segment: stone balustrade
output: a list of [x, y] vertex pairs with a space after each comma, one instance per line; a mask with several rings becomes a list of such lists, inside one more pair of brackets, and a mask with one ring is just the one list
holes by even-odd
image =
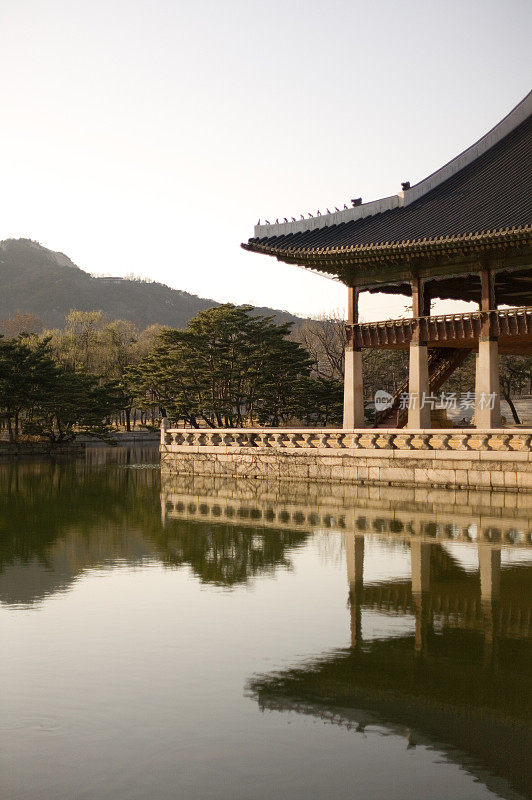
[[509, 491], [532, 491], [532, 429], [464, 430], [460, 429], [430, 430], [396, 429], [367, 430], [321, 429], [176, 429], [163, 425], [161, 432], [161, 463], [163, 470], [183, 474], [247, 477], [268, 479], [330, 481], [394, 485], [480, 487]]
[[219, 448], [225, 452], [246, 448], [258, 448], [262, 450], [283, 451], [351, 451], [364, 450], [445, 451], [518, 452], [530, 452], [532, 448], [532, 429], [468, 430], [454, 429], [416, 430], [406, 429], [388, 430], [295, 429], [188, 429], [162, 427], [160, 443], [171, 451], [196, 448], [204, 449]]

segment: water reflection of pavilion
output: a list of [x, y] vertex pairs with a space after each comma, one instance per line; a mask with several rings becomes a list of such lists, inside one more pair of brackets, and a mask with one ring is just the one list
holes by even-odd
[[[397, 614], [413, 614], [416, 619], [416, 648], [422, 649], [424, 632], [433, 625], [435, 619], [449, 627], [466, 628], [484, 633], [488, 644], [496, 633], [528, 637], [532, 627], [532, 598], [527, 586], [528, 570], [518, 565], [506, 568], [501, 579], [501, 552], [504, 547], [532, 547], [532, 498], [514, 493], [502, 495], [479, 491], [432, 491], [391, 487], [332, 486], [322, 487], [311, 484], [249, 482], [179, 476], [163, 476], [161, 499], [163, 525], [172, 520], [192, 520], [262, 529], [304, 531], [327, 529], [342, 531], [345, 543], [352, 624], [352, 643], [356, 643], [360, 635], [362, 608]], [[401, 579], [363, 585], [365, 536], [370, 535], [401, 543], [410, 548], [411, 580]], [[454, 543], [465, 543], [477, 551], [478, 571], [466, 571], [444, 547]]]
[[[352, 647], [319, 655], [303, 664], [273, 674], [252, 678], [247, 688], [263, 708], [309, 714], [364, 732], [369, 725], [405, 736], [408, 748], [419, 744], [436, 747], [503, 798], [527, 797], [532, 790], [529, 767], [532, 682], [530, 671], [530, 648], [532, 628], [531, 566], [527, 564], [501, 566], [500, 548], [483, 544], [479, 546], [479, 573], [466, 571], [441, 545], [415, 538], [410, 539], [411, 579], [387, 580], [364, 585], [365, 535], [345, 532]], [[414, 618], [414, 632], [364, 639], [364, 613], [369, 611]]]
[[483, 635], [486, 655], [492, 657], [495, 636], [509, 636], [517, 638], [529, 638], [532, 631], [532, 595], [530, 591], [530, 570], [524, 565], [509, 565], [501, 573], [501, 548], [484, 542], [478, 546], [478, 572], [467, 571], [440, 545], [418, 539], [410, 540], [411, 580], [392, 580], [364, 586], [364, 558], [365, 538], [362, 534], [345, 533], [345, 540], [351, 616], [351, 638], [353, 647], [359, 645], [362, 628], [362, 613], [365, 608], [396, 614], [412, 614], [415, 618], [415, 649], [419, 651], [425, 649], [427, 637], [434, 629], [435, 622], [441, 627], [475, 631]]
[[[351, 647], [327, 652], [279, 672], [253, 677], [246, 688], [263, 709], [309, 714], [363, 733], [372, 727], [404, 736], [407, 747], [422, 745], [435, 747], [502, 798], [524, 797], [532, 790], [528, 766], [530, 747], [530, 710], [527, 699], [532, 695], [529, 654], [532, 637], [532, 599], [530, 591], [531, 499], [517, 494], [495, 495], [488, 492], [439, 491], [397, 488], [273, 483], [163, 475], [161, 501], [163, 524], [180, 519], [201, 519], [214, 526], [221, 522], [267, 534], [268, 530], [329, 530], [341, 532], [345, 546], [347, 570], [346, 593], [349, 608]], [[365, 581], [364, 568], [369, 542], [381, 541], [384, 552], [409, 552], [411, 576]], [[364, 635], [366, 616], [374, 614], [404, 618], [400, 628], [384, 625], [384, 635]], [[522, 547], [523, 561], [507, 563], [500, 553]], [[455, 543], [467, 544], [468, 566], [454, 556]]]
[[529, 697], [532, 688], [529, 665], [530, 641], [497, 635], [495, 648], [490, 648], [488, 658], [481, 637], [466, 628], [451, 629], [445, 625], [425, 636], [424, 648], [419, 649], [417, 633], [357, 642], [349, 649], [322, 653], [292, 668], [251, 678], [246, 689], [263, 709], [306, 714], [345, 726], [357, 733], [390, 732], [404, 737], [406, 747], [421, 745], [437, 748], [450, 760], [468, 771], [501, 798], [530, 797], [529, 755], [531, 746]]
[[[263, 708], [298, 711], [364, 730], [371, 726], [405, 736], [405, 745], [432, 744], [503, 797], [522, 797], [528, 787], [527, 772], [530, 748], [528, 698], [532, 693], [529, 659], [532, 603], [526, 583], [531, 571], [532, 495], [345, 485], [199, 478], [161, 475], [158, 469], [94, 469], [78, 463], [22, 464], [0, 470], [0, 490], [5, 504], [0, 524], [0, 600], [4, 605], [36, 603], [55, 593], [67, 591], [87, 569], [109, 570], [153, 561], [173, 570], [185, 568], [198, 581], [233, 591], [254, 579], [291, 565], [295, 552], [317, 531], [334, 531], [330, 541], [346, 544], [347, 576], [340, 574], [340, 598], [333, 601], [333, 613], [340, 613], [346, 636], [351, 626], [350, 647], [312, 654], [289, 669], [250, 680], [248, 690]], [[386, 567], [386, 579], [376, 580], [371, 563], [378, 545], [380, 563], [394, 564], [395, 555], [412, 570], [394, 580], [394, 569]], [[508, 563], [508, 552], [521, 548], [522, 563]], [[268, 604], [266, 611], [276, 623], [278, 610]], [[473, 555], [465, 561], [455, 556], [460, 551]], [[310, 619], [310, 636], [314, 637], [315, 621]], [[378, 617], [378, 635], [371, 626]], [[293, 628], [301, 623], [296, 613]]]

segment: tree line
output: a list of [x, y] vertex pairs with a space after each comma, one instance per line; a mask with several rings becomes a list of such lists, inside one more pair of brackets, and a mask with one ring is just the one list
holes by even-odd
[[212, 427], [252, 425], [283, 425], [295, 419], [306, 425], [338, 424], [341, 418], [342, 388], [340, 379], [313, 374], [313, 357], [293, 335], [290, 324], [276, 324], [271, 317], [252, 314], [252, 308], [227, 304], [200, 312], [181, 331], [154, 325], [140, 332], [133, 323], [122, 320], [107, 321], [102, 312], [74, 310], [66, 317], [64, 329], [36, 330], [38, 323], [27, 314], [18, 314], [1, 324], [7, 335], [0, 336], [0, 420], [11, 442], [25, 436], [38, 436], [54, 442], [69, 441], [80, 433], [107, 438], [118, 425], [130, 430], [137, 425], [158, 426], [160, 417], [167, 414], [175, 424]]
[[[154, 325], [140, 331], [131, 321], [107, 320], [101, 311], [71, 310], [62, 329], [43, 330], [36, 317], [18, 312], [0, 324], [0, 422], [12, 442], [23, 436], [35, 436], [55, 442], [69, 441], [80, 433], [107, 438], [117, 426], [130, 430], [139, 425], [158, 427], [161, 416], [167, 415], [172, 423], [196, 427], [284, 426], [289, 425], [317, 426], [342, 425], [344, 323], [340, 317], [279, 324], [270, 316], [258, 315], [250, 308], [226, 304], [199, 312], [182, 330]], [[382, 389], [394, 394], [408, 377], [408, 352], [402, 351], [365, 350], [363, 356], [365, 399], [369, 422], [375, 390]], [[531, 390], [531, 358], [504, 355], [501, 359], [501, 393], [511, 402], [511, 395]], [[451, 378], [446, 388], [451, 391], [468, 391], [474, 388], [474, 360], [472, 356]]]

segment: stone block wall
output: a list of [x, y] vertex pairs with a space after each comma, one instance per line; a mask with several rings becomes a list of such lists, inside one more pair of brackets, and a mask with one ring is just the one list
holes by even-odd
[[418, 486], [474, 487], [478, 488], [520, 491], [532, 491], [532, 451], [473, 451], [401, 450], [385, 449], [331, 450], [327, 448], [304, 448], [279, 450], [257, 447], [192, 446], [164, 445], [160, 446], [162, 469], [170, 473], [225, 477], [242, 477], [281, 480], [297, 480]]

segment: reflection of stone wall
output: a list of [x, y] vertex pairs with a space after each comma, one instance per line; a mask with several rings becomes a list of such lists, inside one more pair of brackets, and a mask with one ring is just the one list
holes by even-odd
[[405, 486], [450, 486], [483, 487], [498, 489], [515, 489], [532, 491], [532, 454], [529, 450], [510, 452], [455, 450], [450, 451], [412, 450], [376, 450], [370, 453], [366, 450], [333, 450], [329, 454], [321, 448], [316, 452], [293, 449], [272, 451], [271, 449], [241, 447], [234, 453], [220, 446], [191, 448], [163, 445], [161, 449], [161, 463], [164, 470], [197, 475], [228, 476], [290, 480], [361, 482], [372, 484], [384, 483]]
[[413, 537], [422, 537], [427, 539], [527, 546], [532, 546], [532, 495], [528, 493], [495, 493], [485, 490], [459, 490], [363, 485], [306, 481], [264, 481], [207, 476], [178, 475], [162, 471], [161, 502], [163, 518], [220, 520], [258, 527], [287, 528], [294, 530], [329, 529], [385, 535], [401, 541]]

